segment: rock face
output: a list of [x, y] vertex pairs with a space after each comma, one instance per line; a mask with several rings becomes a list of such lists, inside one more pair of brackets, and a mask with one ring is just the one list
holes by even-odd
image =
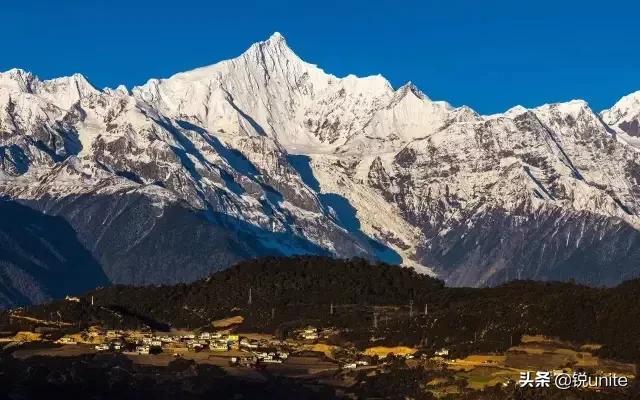
[[[409, 266], [439, 276], [454, 285], [488, 286], [512, 279], [571, 279], [592, 284], [612, 284], [640, 274], [637, 264], [640, 161], [638, 156], [640, 109], [639, 93], [625, 97], [611, 109], [595, 114], [583, 100], [531, 108], [516, 107], [500, 115], [482, 116], [469, 109], [431, 100], [410, 82], [395, 91], [382, 76], [337, 78], [298, 58], [278, 33], [252, 46], [239, 57], [137, 87], [97, 90], [81, 75], [42, 81], [28, 72], [13, 70], [0, 74], [0, 195], [67, 222], [110, 282], [141, 284], [170, 283], [193, 280], [243, 259], [268, 254], [331, 254], [338, 257], [361, 256]], [[27, 301], [38, 301], [61, 293], [46, 290]], [[2, 295], [23, 303], [25, 298], [11, 297], [8, 282]]]

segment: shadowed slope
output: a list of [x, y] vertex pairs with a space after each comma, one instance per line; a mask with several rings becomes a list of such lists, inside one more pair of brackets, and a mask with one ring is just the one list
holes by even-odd
[[42, 302], [69, 294], [76, 294], [98, 286], [107, 284], [107, 279], [99, 264], [78, 240], [76, 233], [63, 218], [46, 215], [27, 207], [11, 201], [0, 201], [0, 307]]

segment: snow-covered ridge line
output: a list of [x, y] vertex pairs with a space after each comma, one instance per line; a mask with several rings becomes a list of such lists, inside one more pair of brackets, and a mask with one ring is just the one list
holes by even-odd
[[[140, 91], [145, 87], [173, 79], [187, 78], [194, 79], [209, 79], [211, 74], [224, 65], [244, 57], [249, 57], [253, 54], [262, 52], [264, 48], [276, 48], [310, 67], [324, 73], [317, 65], [304, 62], [288, 47], [285, 37], [280, 32], [275, 32], [267, 39], [253, 44], [242, 54], [236, 58], [222, 61], [206, 66], [183, 72], [179, 72], [167, 78], [151, 78], [143, 85], [132, 87], [130, 91], [125, 85], [120, 84], [114, 89], [107, 87], [100, 91], [108, 93], [126, 93]], [[97, 90], [84, 75], [80, 73], [44, 80], [40, 80], [35, 74], [16, 67], [4, 72], [0, 72], [0, 87], [7, 86], [7, 81], [12, 81], [23, 91], [31, 92], [30, 86], [35, 82], [49, 86], [71, 82], [77, 85]], [[614, 124], [621, 114], [636, 111], [640, 108], [640, 90], [622, 97], [614, 106], [601, 112], [607, 123]], [[380, 74], [362, 77], [351, 74], [341, 78], [327, 74], [330, 78], [346, 80], [378, 81], [393, 90], [391, 84]], [[414, 91], [418, 97], [428, 100], [430, 99], [410, 81], [395, 90], [398, 94], [404, 92], [408, 89]], [[494, 118], [512, 115], [515, 110], [532, 110], [518, 105], [502, 113], [483, 115], [484, 118]], [[583, 102], [584, 100], [576, 99], [566, 102], [559, 102], [547, 103], [531, 108], [537, 109], [542, 107], [566, 103]], [[467, 106], [462, 106], [467, 108], [474, 110]]]
[[[136, 88], [96, 89], [82, 75], [43, 81], [19, 69], [0, 74], [0, 194], [23, 201], [46, 202], [46, 211], [58, 212], [85, 229], [86, 220], [72, 219], [86, 211], [97, 221], [117, 219], [132, 202], [109, 201], [108, 213], [72, 207], [91, 207], [71, 199], [145, 197], [153, 206], [138, 223], [147, 233], [162, 225], [168, 233], [173, 225], [160, 224], [172, 207], [186, 208], [199, 217], [186, 217], [190, 224], [219, 227], [226, 234], [240, 231], [245, 239], [238, 247], [257, 245], [260, 250], [243, 248], [228, 258], [270, 251], [287, 254], [328, 252], [340, 257], [365, 256], [437, 273], [452, 284], [489, 285], [510, 277], [557, 278], [588, 250], [614, 254], [625, 274], [632, 271], [631, 247], [640, 224], [640, 158], [633, 131], [640, 111], [632, 94], [607, 111], [596, 115], [582, 99], [528, 109], [517, 106], [499, 115], [481, 116], [467, 106], [455, 107], [443, 101], [433, 101], [410, 82], [395, 90], [383, 76], [338, 78], [299, 58], [276, 33], [270, 39], [253, 45], [238, 57], [162, 79], [153, 79]], [[597, 262], [589, 268], [611, 280], [621, 275], [606, 274], [606, 261], [594, 256], [583, 262]], [[120, 255], [138, 250], [114, 239]], [[210, 271], [199, 258], [194, 271]], [[200, 240], [214, 240], [200, 232]]]

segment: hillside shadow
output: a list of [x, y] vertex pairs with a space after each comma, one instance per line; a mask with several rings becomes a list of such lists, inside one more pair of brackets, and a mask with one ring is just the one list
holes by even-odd
[[[240, 174], [249, 178], [262, 187], [268, 202], [261, 201], [265, 213], [269, 213], [273, 211], [273, 206], [279, 209], [279, 204], [283, 199], [282, 194], [274, 188], [264, 182], [258, 169], [247, 157], [238, 150], [225, 146], [219, 139], [212, 135], [205, 129], [182, 119], [176, 122], [182, 128], [197, 133], [206, 143], [214, 149], [219, 156], [223, 158], [228, 165], [234, 170]], [[221, 168], [218, 169], [228, 189], [238, 195], [245, 193], [244, 188], [236, 182], [233, 176]], [[180, 134], [184, 140], [184, 136]]]
[[201, 164], [209, 168], [213, 167], [201, 154], [190, 139], [185, 136], [182, 132], [169, 122], [164, 121], [160, 118], [149, 117], [154, 120], [154, 122], [160, 125], [169, 132], [181, 147], [173, 146], [169, 145], [176, 156], [180, 159], [181, 163], [186, 169], [192, 177], [194, 182], [199, 187], [201, 194], [203, 191], [201, 180], [202, 180], [202, 176], [189, 156], [191, 156], [198, 160]]
[[305, 238], [289, 230], [284, 232], [274, 232], [260, 227], [229, 215], [217, 212], [208, 212], [206, 216], [210, 223], [223, 227], [227, 230], [234, 233], [240, 243], [247, 243], [252, 250], [252, 253], [260, 256], [282, 256], [305, 255], [330, 255], [328, 251]]
[[305, 184], [309, 187], [316, 192], [320, 192], [321, 188], [319, 183], [314, 174], [310, 162], [310, 157], [303, 155], [295, 155], [291, 154], [287, 157], [290, 164], [298, 173]]
[[262, 126], [250, 116], [241, 109], [235, 104], [233, 96], [229, 92], [225, 90], [226, 96], [228, 102], [241, 117], [250, 124], [253, 129], [261, 136], [266, 136], [266, 133]]
[[[204, 194], [205, 190], [201, 181], [203, 177], [199, 171], [191, 158], [195, 158], [199, 163], [210, 171], [217, 170], [227, 189], [239, 196], [245, 193], [244, 189], [235, 179], [233, 175], [224, 169], [206, 159], [190, 138], [186, 136], [183, 132], [171, 123], [156, 119], [155, 122], [163, 126], [173, 137], [180, 146], [170, 146], [190, 175], [200, 191], [202, 200], [206, 202]], [[224, 146], [216, 139], [209, 135], [206, 130], [186, 121], [180, 120], [176, 122], [180, 128], [196, 133], [220, 155], [236, 171], [252, 178], [259, 174], [254, 165], [242, 155], [238, 155], [235, 151]]]
[[59, 298], [69, 294], [79, 294], [96, 287], [108, 285], [109, 281], [101, 266], [80, 242], [71, 226], [61, 217], [50, 216], [10, 200], [0, 199], [0, 293], [14, 304], [26, 304], [36, 301], [49, 300], [45, 297]]
[[[31, 142], [36, 148], [45, 153], [55, 162], [58, 163], [63, 161], [71, 156], [77, 156], [83, 149], [83, 147], [78, 134], [75, 129], [68, 131], [61, 128], [56, 130], [60, 137], [52, 136], [48, 143], [46, 143], [40, 139], [35, 140]], [[61, 141], [64, 150], [62, 154], [55, 148], [54, 148], [59, 141]]]
[[209, 132], [203, 128], [183, 120], [178, 120], [177, 123], [181, 128], [197, 133], [235, 170], [244, 175], [252, 177], [256, 177], [259, 173], [258, 169], [239, 151], [225, 146], [214, 136], [209, 134]]
[[5, 164], [8, 162], [13, 164], [16, 173], [21, 175], [27, 172], [29, 168], [31, 163], [29, 159], [24, 152], [19, 146], [14, 144], [7, 146], [0, 146], [0, 163]]
[[333, 193], [321, 193], [321, 188], [319, 183], [312, 170], [310, 157], [303, 155], [289, 155], [288, 160], [290, 164], [298, 173], [305, 184], [310, 188], [315, 191], [323, 207], [329, 214], [334, 216], [334, 222], [346, 230], [362, 243], [371, 248], [374, 258], [390, 264], [398, 264], [402, 263], [402, 258], [395, 250], [365, 234], [361, 229], [361, 223], [357, 216], [357, 211], [346, 197]]
[[524, 166], [523, 168], [525, 172], [529, 177], [537, 186], [540, 190], [546, 194], [551, 200], [555, 200], [555, 198], [544, 186], [533, 174], [531, 171], [529, 166]]

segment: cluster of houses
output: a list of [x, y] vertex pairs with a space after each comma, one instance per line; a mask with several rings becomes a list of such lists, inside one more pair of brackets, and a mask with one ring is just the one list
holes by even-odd
[[294, 337], [304, 341], [315, 341], [325, 339], [337, 333], [338, 332], [334, 329], [327, 328], [323, 329], [319, 329], [312, 326], [308, 326], [304, 328], [294, 331]]
[[[279, 364], [288, 359], [290, 353], [304, 352], [308, 351], [325, 353], [336, 347], [324, 344], [326, 340], [340, 333], [335, 329], [327, 328], [320, 329], [310, 326], [292, 331], [292, 339], [280, 340], [272, 337], [257, 335], [241, 336], [232, 332], [214, 332], [204, 331], [173, 333], [130, 330], [106, 330], [95, 325], [81, 332], [63, 336], [56, 341], [60, 344], [71, 345], [81, 344], [90, 345], [98, 352], [118, 352], [135, 355], [149, 355], [165, 353], [177, 356], [186, 352], [197, 352], [220, 353], [219, 356], [228, 358], [230, 366], [242, 367], [265, 368], [267, 364]], [[352, 349], [341, 351], [339, 356], [333, 359], [345, 370], [351, 370], [376, 367], [381, 361], [374, 355]], [[432, 356], [432, 360], [440, 360], [444, 363], [449, 354], [449, 349], [441, 348]], [[414, 358], [413, 354], [404, 354], [405, 359]]]
[[368, 366], [369, 364], [369, 362], [365, 360], [356, 360], [356, 361], [348, 363], [343, 364], [342, 368], [345, 369], [355, 369], [361, 366]]
[[151, 333], [137, 333], [118, 331], [107, 331], [104, 343], [94, 346], [97, 351], [119, 350], [130, 353], [145, 354], [149, 354], [158, 353], [164, 351], [171, 351], [176, 352], [182, 350], [197, 352], [207, 350], [218, 352], [226, 352], [230, 350], [251, 349], [258, 349], [258, 342], [230, 333], [220, 333], [202, 332], [198, 334], [192, 333], [174, 336], [168, 335], [155, 335]]
[[253, 367], [260, 364], [268, 364], [281, 363], [289, 357], [289, 353], [284, 351], [256, 351], [250, 353], [250, 355], [239, 357], [231, 357], [230, 361], [230, 365], [235, 366], [240, 366]]
[[78, 344], [77, 340], [74, 339], [74, 338], [66, 336], [65, 336], [55, 341], [55, 343], [60, 344], [73, 345]]
[[442, 348], [440, 349], [435, 351], [434, 356], [439, 357], [445, 357], [445, 358], [449, 356], [449, 350], [446, 348]]
[[[287, 359], [291, 351], [305, 350], [309, 344], [314, 344], [335, 334], [332, 329], [320, 329], [310, 326], [292, 332], [295, 340], [284, 341], [275, 339], [254, 339], [233, 333], [209, 332], [190, 332], [179, 335], [136, 331], [104, 330], [97, 327], [90, 328], [82, 333], [60, 338], [57, 343], [66, 344], [77, 344], [82, 336], [82, 343], [92, 343], [96, 351], [101, 352], [111, 351], [142, 355], [156, 354], [164, 352], [176, 355], [184, 351], [199, 352], [204, 351], [222, 353], [229, 357], [230, 365], [237, 366], [254, 367], [264, 364], [281, 363]], [[354, 354], [339, 361], [343, 369], [355, 369], [370, 365], [366, 357], [362, 357]], [[436, 354], [445, 357], [449, 352], [445, 349], [441, 349]], [[232, 353], [237, 350], [241, 353]]]
[[252, 365], [258, 363], [280, 363], [287, 359], [289, 353], [285, 349], [287, 344], [282, 341], [265, 339], [257, 340], [231, 333], [208, 332], [190, 333], [179, 335], [165, 335], [148, 332], [113, 330], [103, 330], [97, 327], [93, 327], [79, 334], [61, 337], [55, 343], [69, 345], [82, 343], [87, 344], [94, 344], [95, 351], [102, 352], [111, 351], [142, 355], [155, 354], [163, 352], [170, 352], [174, 354], [186, 351], [198, 352], [202, 351], [221, 352], [228, 352], [234, 350], [246, 352], [247, 356], [231, 358], [231, 363], [237, 365]]
[[317, 329], [313, 327], [308, 327], [298, 332], [298, 337], [304, 340], [318, 340], [319, 338], [319, 334], [318, 329]]

